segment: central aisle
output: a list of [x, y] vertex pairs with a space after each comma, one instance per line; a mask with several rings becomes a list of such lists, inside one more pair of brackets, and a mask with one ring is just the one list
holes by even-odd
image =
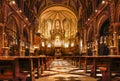
[[43, 73], [41, 78], [35, 80], [38, 81], [97, 81], [97, 79], [90, 77], [83, 72], [85, 71], [78, 69], [80, 68], [76, 68], [76, 67], [72, 65], [68, 62], [66, 60], [60, 59], [55, 59], [51, 64], [50, 66], [50, 70], [48, 71], [44, 71], [44, 73]]

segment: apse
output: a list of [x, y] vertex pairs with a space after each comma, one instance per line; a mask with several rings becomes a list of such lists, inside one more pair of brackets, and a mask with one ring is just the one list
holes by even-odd
[[38, 34], [39, 32], [42, 37], [42, 39], [45, 39], [46, 44], [49, 43], [47, 44], [51, 43], [51, 45], [53, 45], [55, 47], [60, 47], [65, 45], [62, 45], [68, 42], [70, 42], [70, 39], [75, 39], [75, 38], [77, 31], [77, 21], [78, 21], [76, 16], [74, 12], [68, 8], [61, 6], [54, 6], [50, 7], [45, 10], [40, 14], [39, 19], [39, 25], [36, 31]]

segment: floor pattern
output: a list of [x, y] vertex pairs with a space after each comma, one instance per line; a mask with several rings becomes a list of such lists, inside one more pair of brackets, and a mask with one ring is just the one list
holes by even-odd
[[99, 78], [93, 78], [88, 75], [90, 74], [86, 74], [83, 70], [81, 70], [78, 68], [77, 68], [69, 63], [69, 62], [66, 61], [61, 59], [56, 59], [51, 63], [50, 68], [50, 70], [48, 71], [44, 71], [44, 73], [43, 73], [41, 78], [35, 80], [38, 81], [98, 81]]

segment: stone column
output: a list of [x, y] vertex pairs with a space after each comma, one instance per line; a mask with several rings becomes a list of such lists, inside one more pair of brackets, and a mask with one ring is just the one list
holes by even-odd
[[118, 30], [117, 32], [118, 28], [118, 23], [112, 23], [113, 34], [112, 32], [113, 36], [113, 37], [114, 38], [109, 40], [113, 40], [113, 42], [112, 46], [108, 47], [110, 48], [110, 55], [117, 55], [118, 53], [118, 35], [117, 37]]
[[5, 36], [4, 29], [4, 25], [2, 25], [4, 24], [0, 25], [2, 28], [2, 47], [4, 47], [4, 34]]
[[113, 46], [116, 47], [117, 45], [117, 41], [116, 43], [117, 39], [117, 34], [114, 30], [113, 35]]
[[117, 45], [117, 41], [116, 43], [117, 39], [117, 33], [116, 29], [117, 27], [115, 23], [112, 24], [113, 28], [113, 46], [116, 47]]
[[115, 51], [118, 56], [119, 53], [118, 43], [119, 41], [118, 42], [119, 38], [118, 35], [119, 37], [118, 32], [118, 28], [120, 27], [120, 23], [115, 23], [113, 24], [114, 30], [113, 37], [114, 41], [113, 39], [114, 43], [115, 44], [113, 44], [115, 48]]
[[117, 37], [118, 33], [118, 30], [117, 32], [119, 25], [118, 23], [114, 23], [113, 26], [113, 47], [114, 47], [113, 51], [115, 55], [118, 55], [118, 35]]
[[5, 29], [7, 21], [7, 1], [5, 0], [3, 1], [2, 10], [3, 19], [2, 28], [2, 46], [3, 50], [2, 48], [3, 52], [3, 55], [7, 55], [8, 53], [8, 47], [6, 50], [5, 45], [6, 44], [5, 41], [6, 41], [5, 37], [6, 33], [5, 35]]
[[20, 34], [20, 51], [19, 49], [20, 53], [20, 56], [23, 56], [22, 47], [22, 36]]
[[3, 27], [2, 25], [3, 28], [3, 32], [2, 30], [3, 36], [2, 45], [4, 49], [5, 46], [5, 42], [4, 44], [5, 40], [5, 31], [4, 33], [5, 29], [4, 31], [6, 25], [7, 17], [7, 9], [6, 5], [7, 5], [5, 0], [3, 2], [2, 10], [3, 12], [3, 20], [4, 18], [3, 23]]
[[33, 34], [33, 30], [31, 26], [30, 33], [30, 55], [33, 55], [34, 51], [33, 41], [34, 43], [33, 39], [34, 40], [33, 36], [34, 38]]
[[94, 38], [95, 50], [95, 55], [99, 56], [98, 55], [98, 37], [97, 32], [98, 34], [97, 27], [97, 21], [96, 23], [97, 19], [95, 17], [93, 23], [94, 21], [94, 34], [95, 38], [94, 36], [95, 40]]
[[95, 55], [99, 56], [98, 55], [98, 40], [96, 36], [95, 43]]
[[84, 43], [83, 41], [84, 52], [87, 53], [87, 40], [86, 42], [87, 38], [86, 40], [87, 36], [86, 38], [87, 34], [86, 35], [87, 31], [85, 27], [84, 32]]

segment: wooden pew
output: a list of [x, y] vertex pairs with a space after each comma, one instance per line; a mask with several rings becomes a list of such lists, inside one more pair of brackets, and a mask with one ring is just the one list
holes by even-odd
[[110, 73], [109, 69], [110, 71], [111, 66], [110, 68], [111, 59], [109, 57], [99, 56], [87, 56], [86, 58], [88, 63], [86, 64], [86, 68], [89, 64], [91, 72], [91, 76], [96, 78], [98, 76], [96, 76], [98, 72], [97, 71], [99, 68], [101, 71], [103, 75], [104, 73], [103, 74], [104, 70], [103, 72], [102, 69], [103, 67], [105, 71], [105, 68], [109, 68], [107, 69], [109, 72], [107, 72], [109, 76], [110, 77], [106, 77], [110, 79], [111, 77], [109, 71]]
[[102, 74], [102, 81], [111, 81], [112, 77], [112, 73], [120, 73], [120, 56], [85, 56], [86, 64], [85, 62], [86, 69], [89, 64], [90, 66], [91, 72], [91, 76], [94, 77], [96, 77], [97, 72], [96, 72], [98, 68], [99, 70], [100, 68], [100, 70]]
[[15, 76], [15, 81], [20, 81], [18, 80], [25, 81], [26, 81], [28, 73], [24, 73], [20, 71], [20, 66], [19, 59], [16, 59], [15, 62], [15, 74], [16, 78]]
[[37, 77], [40, 77], [44, 70], [45, 69], [48, 67], [47, 64], [49, 57], [47, 58], [44, 56], [45, 57], [41, 56], [11, 56], [13, 57], [9, 56], [5, 57], [5, 56], [1, 58], [0, 59], [0, 65], [1, 63], [0, 68], [0, 80], [8, 80], [19, 81], [20, 78], [22, 81], [26, 81], [26, 80], [28, 76], [29, 73], [30, 77], [30, 81], [35, 81], [35, 72], [37, 72]]
[[111, 81], [113, 76], [112, 77], [112, 73], [117, 74], [119, 74], [120, 76], [120, 59], [118, 58], [112, 57], [114, 58], [110, 58], [111, 60], [110, 64], [109, 65], [107, 64], [109, 66], [103, 67], [100, 68], [102, 75], [102, 81]]
[[[19, 60], [20, 72], [20, 73], [24, 74], [24, 75], [27, 79], [29, 77], [31, 81], [35, 81], [35, 74], [36, 68], [34, 68], [34, 64], [33, 61], [34, 63], [33, 59], [36, 57], [32, 57], [28, 56], [26, 57], [18, 57], [17, 59]], [[28, 75], [29, 75], [29, 76], [28, 77]]]
[[11, 57], [11, 58], [5, 56], [1, 56], [0, 59], [0, 80], [9, 80], [16, 81], [14, 80], [15, 78], [15, 73], [14, 64], [15, 66], [14, 61], [15, 59]]
[[[42, 75], [46, 65], [46, 60], [43, 60], [47, 57], [43, 56], [26, 56], [24, 57], [20, 57], [16, 58], [19, 59], [20, 65], [19, 63], [20, 67], [20, 72], [25, 72], [26, 71], [30, 76], [30, 80], [32, 81], [36, 80], [34, 79], [37, 78], [41, 77], [41, 73]], [[38, 76], [35, 77], [36, 74]]]

